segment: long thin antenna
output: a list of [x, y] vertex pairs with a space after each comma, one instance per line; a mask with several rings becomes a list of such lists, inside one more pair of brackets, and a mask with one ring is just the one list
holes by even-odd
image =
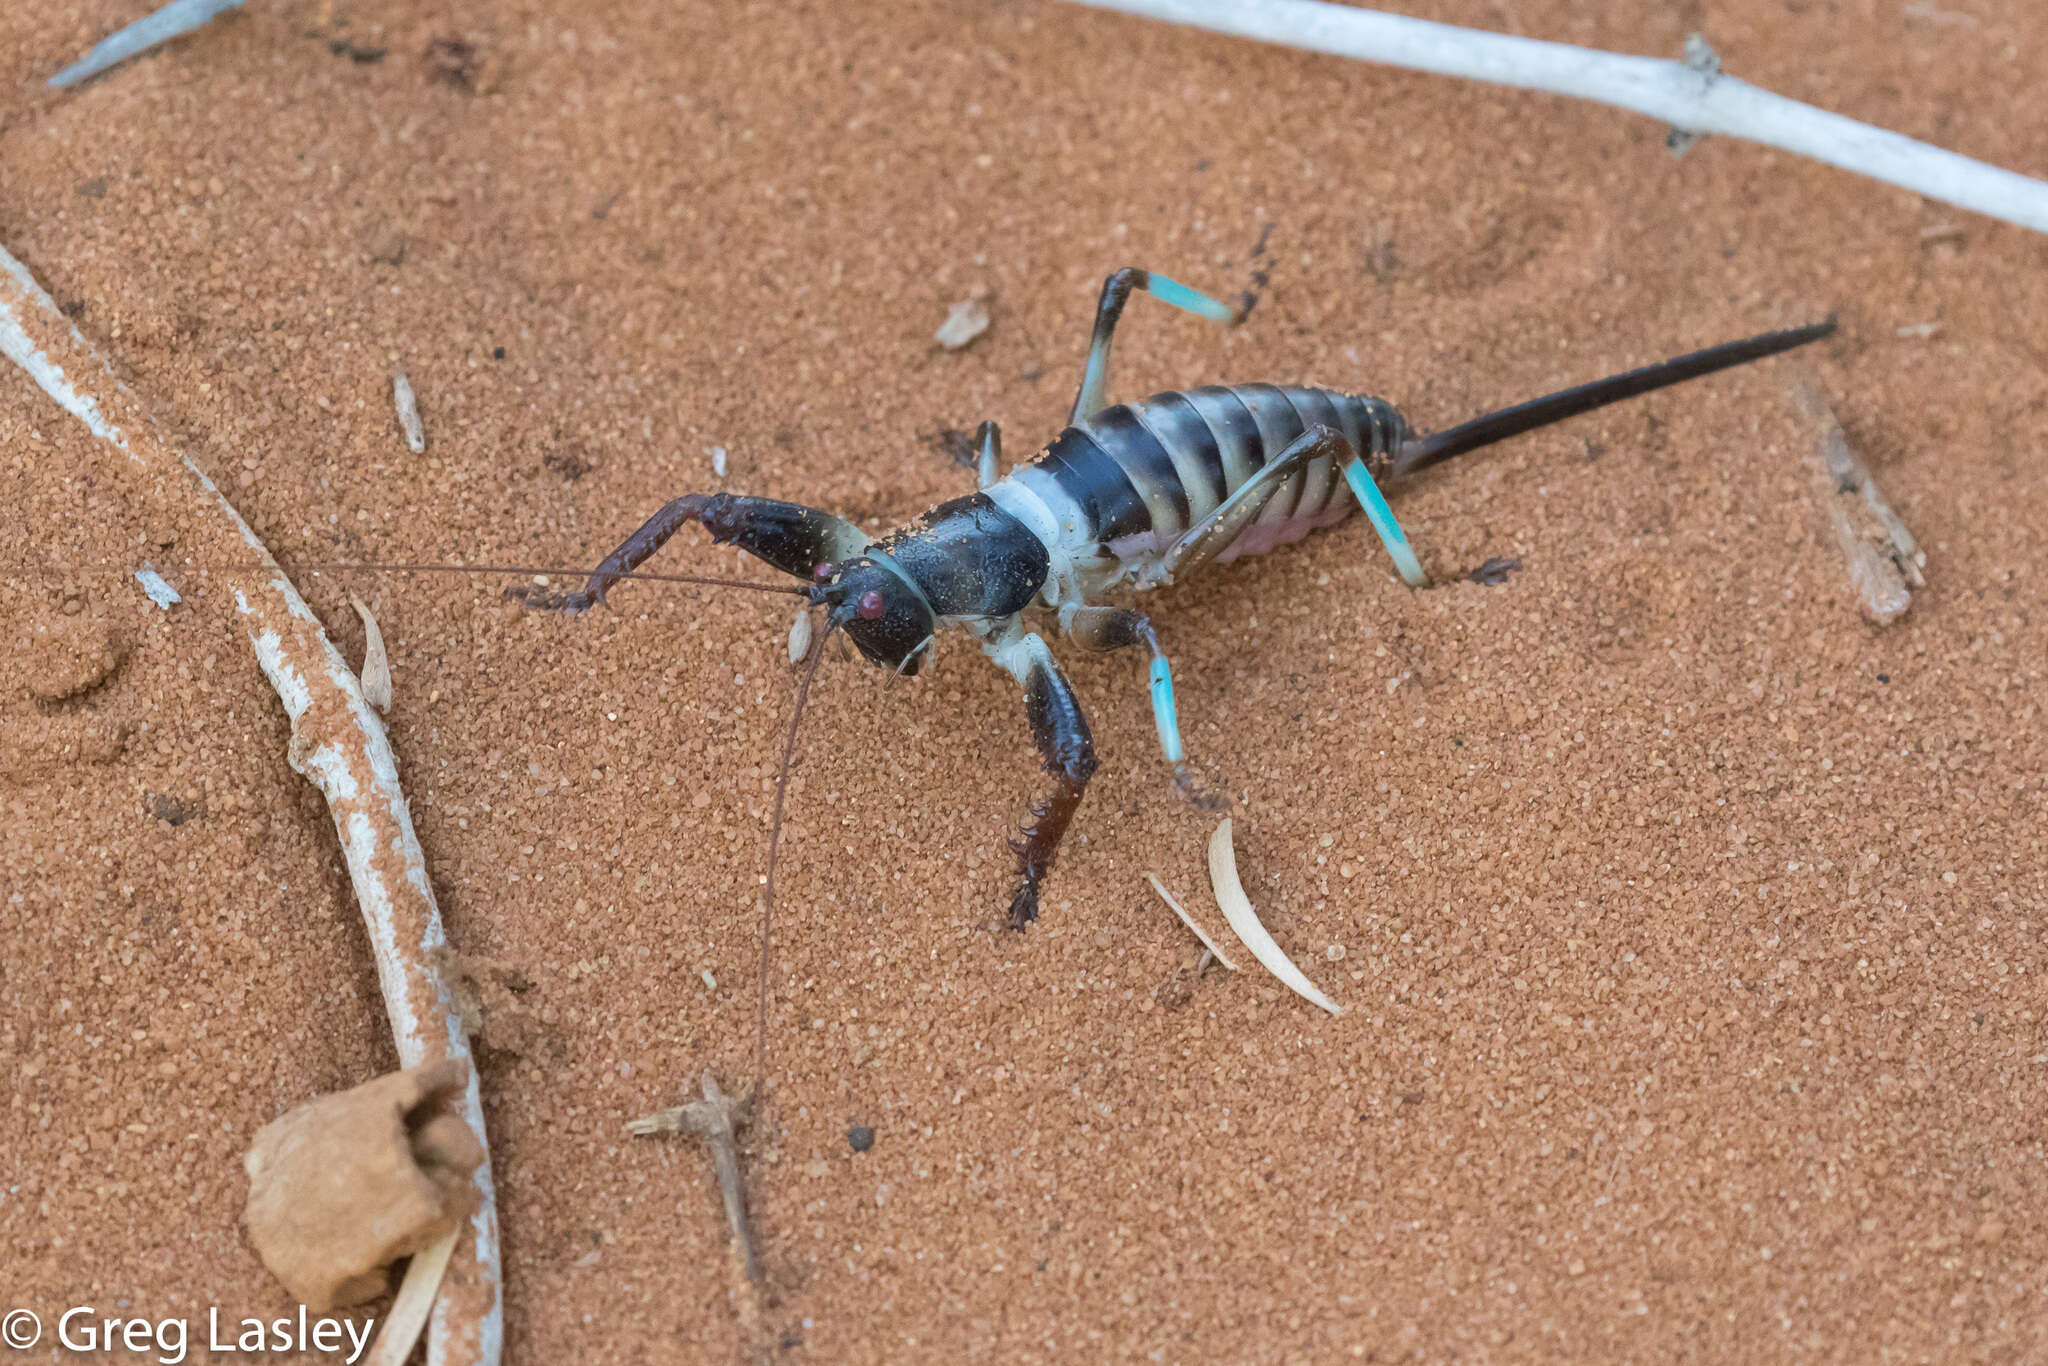
[[[279, 563], [286, 572], [304, 571], [312, 575], [328, 572], [412, 573], [558, 577], [570, 580], [586, 580], [592, 570], [531, 566], [476, 565], [297, 560]], [[809, 596], [809, 589], [798, 585], [646, 571], [621, 571], [612, 576], [618, 579], [686, 585], [724, 587], [803, 597]], [[95, 572], [126, 574], [131, 571], [110, 566], [44, 566], [0, 567], [0, 576], [56, 576]], [[267, 573], [260, 565], [176, 565], [178, 569], [199, 573]]]
[[1411, 474], [1461, 454], [1626, 399], [1805, 345], [1833, 333], [1837, 327], [1832, 317], [1824, 322], [1727, 343], [1496, 410], [1441, 432], [1409, 439], [1398, 448], [1392, 465], [1395, 475]]
[[[451, 573], [477, 575], [538, 576], [585, 579], [592, 571], [529, 566], [398, 563], [291, 561], [283, 564], [287, 570], [302, 569], [314, 572], [360, 571], [402, 573]], [[677, 584], [737, 588], [770, 593], [808, 597], [809, 589], [797, 585], [645, 571], [627, 571], [610, 576], [622, 580], [636, 580]]]
[[826, 645], [839, 623], [828, 618], [826, 629], [814, 641], [795, 697], [777, 781], [766, 869], [763, 885], [757, 1003], [756, 1104], [765, 1098], [767, 1079], [768, 1002], [771, 959], [771, 938], [775, 880], [786, 796], [798, 731], [812, 685], [824, 657]]

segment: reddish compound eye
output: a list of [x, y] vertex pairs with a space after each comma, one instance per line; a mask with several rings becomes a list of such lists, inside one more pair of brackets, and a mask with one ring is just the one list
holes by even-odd
[[820, 584], [826, 583], [838, 575], [839, 567], [835, 562], [827, 561], [820, 563], [814, 568], [813, 575], [815, 581]]
[[883, 594], [878, 590], [870, 589], [859, 597], [857, 607], [858, 615], [865, 620], [875, 620], [882, 616], [886, 609], [886, 602]]

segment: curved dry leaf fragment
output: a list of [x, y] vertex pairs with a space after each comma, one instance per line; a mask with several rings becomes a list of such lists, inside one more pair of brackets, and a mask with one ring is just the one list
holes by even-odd
[[1343, 1010], [1323, 993], [1296, 967], [1264, 928], [1243, 889], [1236, 869], [1231, 820], [1225, 817], [1212, 836], [1208, 848], [1208, 860], [1213, 892], [1229, 925], [1261, 964], [1293, 992], [1335, 1016]]
[[419, 412], [416, 393], [407, 376], [401, 369], [393, 375], [393, 398], [396, 414], [409, 450], [416, 454], [425, 450], [425, 436], [423, 422]]
[[365, 649], [359, 677], [364, 698], [381, 714], [388, 714], [393, 698], [393, 685], [388, 655], [377, 619], [366, 604], [351, 593], [350, 603], [362, 621], [365, 631]]

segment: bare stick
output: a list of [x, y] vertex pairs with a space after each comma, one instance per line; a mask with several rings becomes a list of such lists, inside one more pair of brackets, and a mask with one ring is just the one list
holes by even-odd
[[1851, 581], [1858, 594], [1864, 616], [1878, 626], [1888, 625], [1904, 614], [1911, 605], [1911, 588], [1923, 586], [1925, 555], [1884, 498], [1866, 465], [1856, 456], [1826, 400], [1811, 380], [1799, 379], [1790, 386], [1794, 402], [1819, 433], [1809, 461], [1817, 494], [1847, 562]]
[[2004, 221], [2048, 233], [2048, 184], [1783, 97], [1720, 73], [1717, 61], [1681, 62], [1614, 53], [1475, 30], [1313, 0], [1077, 0], [1096, 7], [1306, 50], [1593, 101], [1645, 114], [1687, 134], [1723, 134], [1771, 145]]
[[458, 1227], [410, 1258], [405, 1276], [387, 1314], [384, 1329], [366, 1362], [366, 1366], [404, 1366], [427, 1321], [461, 1231]]
[[1167, 890], [1155, 874], [1148, 872], [1146, 876], [1156, 894], [1163, 900], [1189, 930], [1197, 937], [1204, 947], [1203, 959], [1198, 963], [1198, 973], [1211, 957], [1232, 972], [1240, 970], [1211, 937], [1181, 906]]
[[[352, 672], [300, 595], [257, 537], [200, 468], [170, 445], [140, 398], [115, 378], [108, 364], [15, 258], [0, 248], [0, 352], [13, 360], [53, 399], [98, 438], [156, 475], [159, 489], [229, 526], [248, 548], [255, 564], [233, 595], [260, 666], [284, 704], [293, 729], [288, 761], [325, 794], [375, 953], [380, 983], [402, 1067], [471, 1055], [439, 962], [447, 943], [388, 739]], [[496, 1366], [501, 1346], [501, 1277], [493, 1184], [488, 1156], [474, 1173], [479, 1205], [434, 1311], [428, 1351], [429, 1366]], [[458, 1111], [481, 1141], [485, 1130], [473, 1065]]]
[[686, 1131], [702, 1137], [710, 1148], [731, 1237], [741, 1251], [748, 1281], [757, 1288], [761, 1282], [760, 1264], [746, 1214], [736, 1139], [736, 1122], [742, 1122], [746, 1101], [736, 1102], [726, 1095], [708, 1070], [701, 1077], [702, 1100], [667, 1109], [626, 1124], [628, 1132], [638, 1137]]
[[206, 24], [223, 12], [240, 6], [244, 0], [173, 0], [156, 11], [118, 31], [93, 47], [88, 54], [50, 79], [48, 85], [63, 88], [87, 79], [151, 48]]

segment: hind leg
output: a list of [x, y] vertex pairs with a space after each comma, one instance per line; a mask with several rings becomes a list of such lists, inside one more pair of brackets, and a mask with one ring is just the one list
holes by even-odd
[[1243, 307], [1234, 309], [1166, 277], [1127, 266], [1109, 275], [1103, 286], [1083, 378], [1067, 425], [1073, 426], [1104, 406], [1109, 362], [1115, 329], [1133, 289], [1143, 290], [1166, 303], [1231, 327], [1243, 319]]

